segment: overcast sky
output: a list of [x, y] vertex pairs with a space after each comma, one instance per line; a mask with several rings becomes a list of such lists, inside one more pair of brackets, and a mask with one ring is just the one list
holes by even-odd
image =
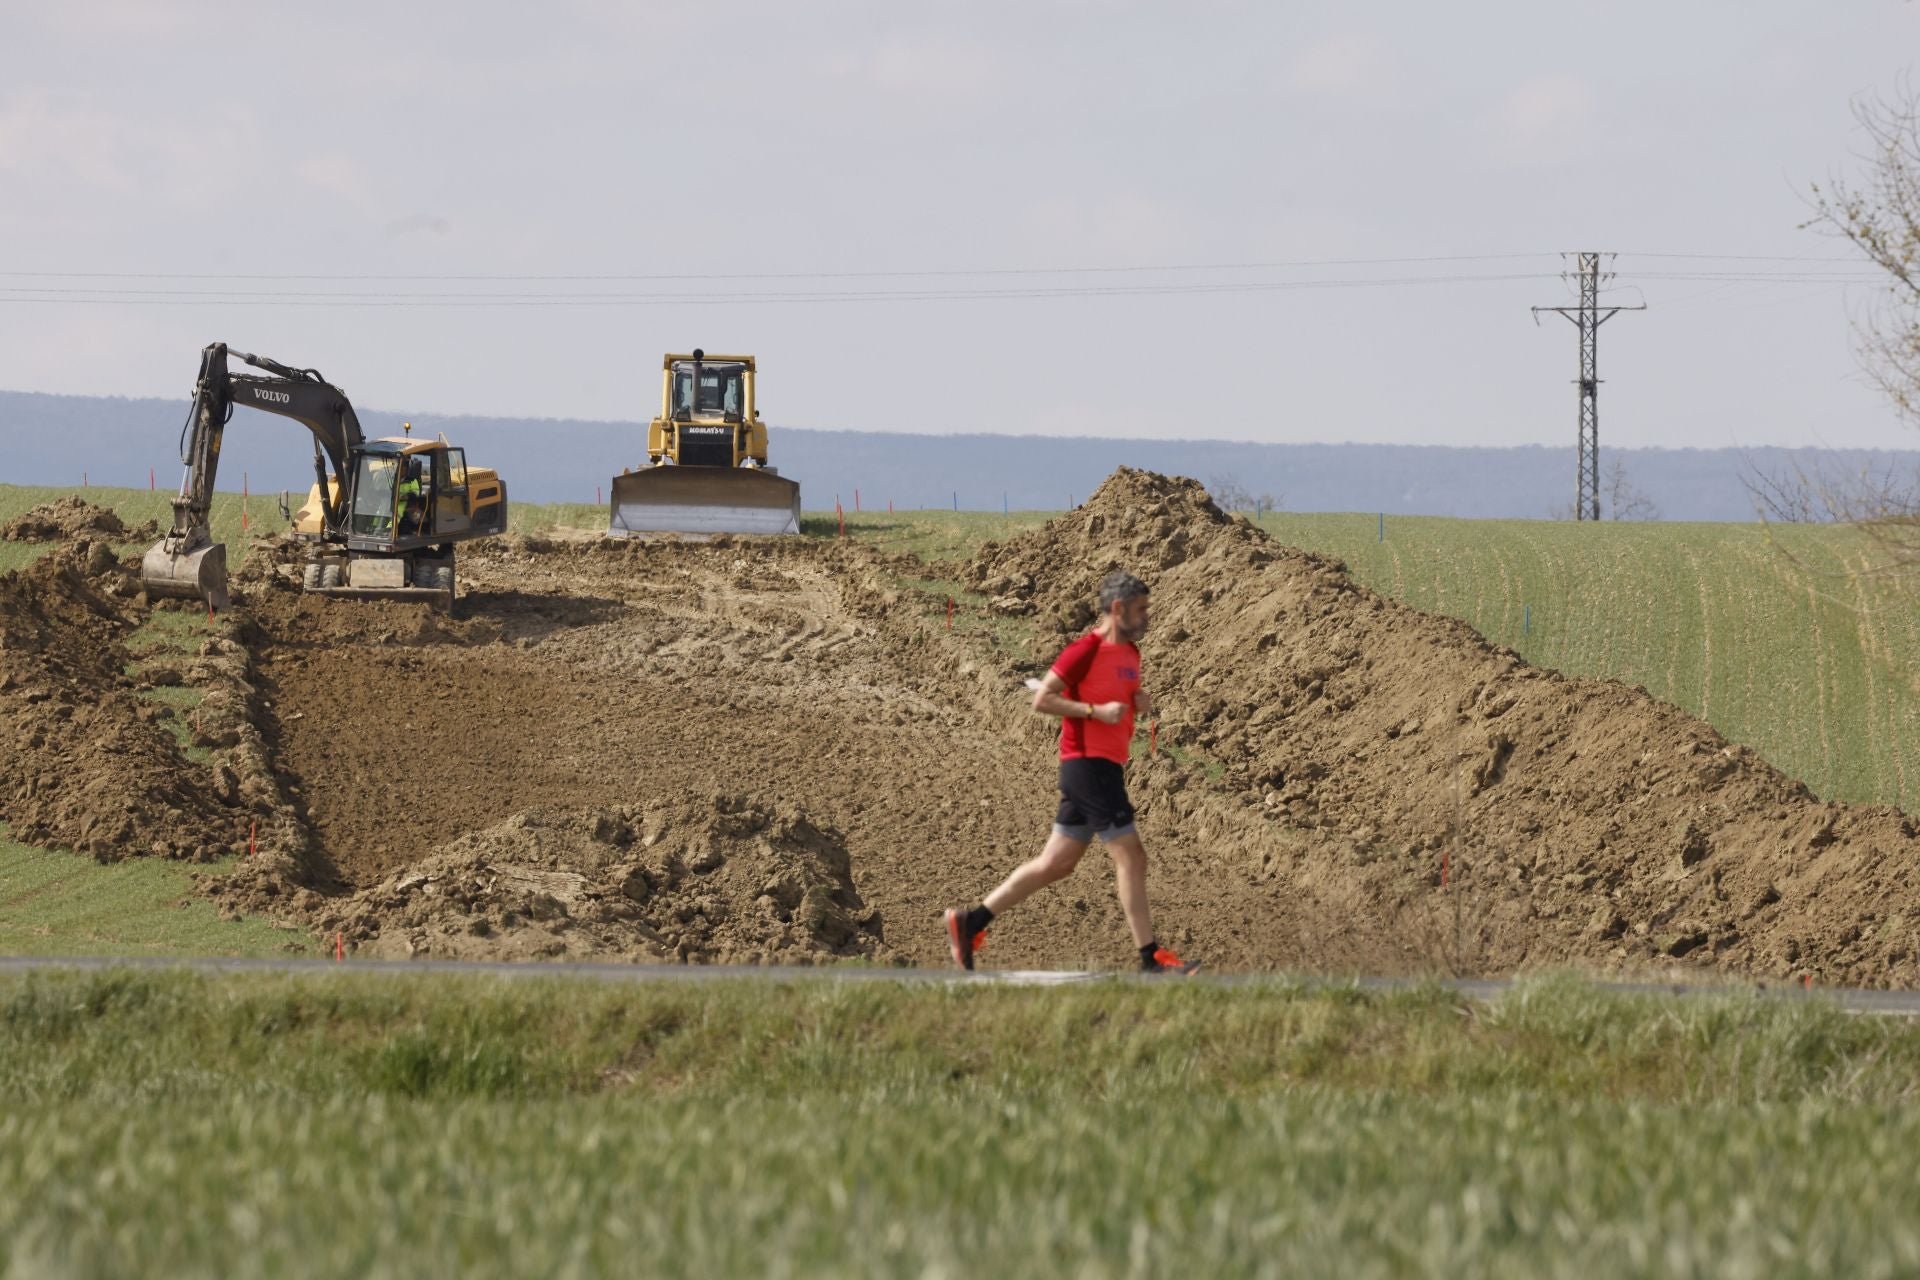
[[761, 357], [761, 406], [774, 426], [1474, 444], [1573, 443], [1573, 327], [1527, 308], [1567, 300], [1558, 250], [1617, 250], [1614, 300], [1650, 304], [1602, 329], [1602, 441], [1630, 445], [1917, 445], [1856, 371], [1848, 318], [1873, 302], [1874, 286], [1752, 280], [1762, 273], [1857, 275], [1845, 246], [1805, 230], [1807, 186], [1857, 162], [1850, 99], [1893, 89], [1920, 53], [1920, 5], [1899, 0], [1594, 3], [908, 3], [221, 4], [174, 0], [0, 5], [0, 388], [184, 398], [207, 340], [318, 368], [364, 405], [402, 411], [644, 419], [657, 406], [659, 354], [695, 346]]

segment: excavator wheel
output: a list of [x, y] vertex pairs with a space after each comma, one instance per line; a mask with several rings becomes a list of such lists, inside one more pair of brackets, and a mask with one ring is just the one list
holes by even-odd
[[454, 584], [454, 570], [451, 565], [433, 562], [418, 562], [413, 569], [413, 585], [419, 588], [450, 592]]
[[343, 585], [343, 567], [337, 563], [330, 563], [322, 566], [321, 581], [321, 588], [337, 588]]
[[318, 563], [309, 563], [304, 567], [303, 576], [303, 586], [305, 590], [316, 591], [321, 587], [322, 583], [323, 566]]

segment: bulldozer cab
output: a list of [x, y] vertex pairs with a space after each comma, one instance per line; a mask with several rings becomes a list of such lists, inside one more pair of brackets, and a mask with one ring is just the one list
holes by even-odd
[[743, 362], [711, 362], [684, 360], [675, 362], [671, 368], [671, 386], [668, 416], [679, 422], [703, 420], [737, 423], [743, 421], [749, 409], [748, 401], [747, 365]]

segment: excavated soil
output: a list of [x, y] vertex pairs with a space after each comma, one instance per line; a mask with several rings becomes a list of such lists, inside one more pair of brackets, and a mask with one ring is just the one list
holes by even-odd
[[[1128, 567], [1153, 583], [1154, 628], [1142, 646], [1147, 682], [1162, 704], [1155, 748], [1132, 767], [1161, 939], [1217, 968], [1495, 974], [1564, 963], [1615, 973], [1694, 972], [1872, 985], [1920, 982], [1920, 838], [1902, 813], [1824, 804], [1744, 749], [1636, 688], [1537, 671], [1460, 624], [1414, 612], [1356, 586], [1337, 563], [1283, 546], [1213, 507], [1198, 484], [1122, 469], [1079, 510], [962, 564], [929, 568], [855, 545], [811, 539], [623, 543], [505, 538], [463, 553], [460, 613], [302, 597], [292, 547], [260, 547], [235, 580], [240, 608], [183, 679], [206, 691], [214, 765], [190, 767], [143, 715], [115, 647], [128, 624], [117, 586], [70, 553], [0, 582], [0, 731], [32, 748], [0, 765], [0, 812], [19, 837], [97, 850], [205, 854], [257, 823], [261, 852], [205, 885], [228, 909], [264, 912], [381, 956], [594, 957], [647, 961], [943, 963], [942, 907], [976, 899], [1044, 839], [1053, 808], [1052, 726], [1027, 713], [1021, 680], [1091, 620], [1093, 587], [1110, 567]], [[1099, 850], [1076, 875], [997, 923], [982, 962], [990, 967], [1120, 967], [1132, 954]], [[985, 595], [1009, 651], [956, 628], [914, 580], [958, 576]], [[136, 766], [85, 770], [91, 790], [65, 787], [81, 761], [121, 758]]]
[[1244, 877], [1301, 927], [1371, 936], [1375, 955], [1436, 953], [1469, 970], [1495, 973], [1559, 962], [1639, 966], [1674, 962], [1747, 974], [1788, 974], [1797, 967], [1858, 984], [1913, 983], [1920, 937], [1920, 846], [1912, 819], [1895, 810], [1825, 804], [1755, 755], [1640, 688], [1537, 671], [1460, 623], [1411, 610], [1357, 586], [1336, 561], [1277, 545], [1247, 522], [1218, 512], [1197, 483], [1123, 470], [1079, 513], [1007, 546], [985, 548], [968, 569], [970, 579], [1011, 606], [1030, 606], [1069, 634], [1085, 622], [1096, 582], [1109, 567], [1127, 566], [1153, 580], [1154, 625], [1144, 660], [1167, 709], [1161, 732], [1218, 765], [1216, 792], [1240, 820], [1218, 847], [1223, 872]]
[[532, 809], [452, 842], [385, 877], [318, 920], [322, 929], [337, 927], [385, 957], [531, 958], [808, 964], [827, 957], [887, 958], [878, 913], [867, 907], [852, 884], [848, 851], [837, 834], [817, 827], [794, 809], [770, 810], [729, 794], [656, 799], [640, 804], [594, 810]]
[[127, 527], [116, 513], [70, 494], [36, 506], [0, 529], [0, 540], [41, 543], [93, 539], [133, 541], [158, 537], [158, 525], [151, 520], [136, 528]]
[[[131, 578], [103, 544], [80, 543], [0, 578], [0, 740], [0, 815], [17, 841], [69, 847], [107, 861], [136, 854], [205, 860], [243, 848], [253, 825], [269, 813], [273, 784], [264, 753], [241, 751], [241, 734], [227, 721], [246, 696], [226, 686], [245, 665], [236, 646], [214, 635], [201, 650], [164, 669], [139, 670], [126, 642], [141, 612], [130, 608]], [[213, 692], [199, 722], [205, 744], [233, 748], [234, 763], [211, 769], [190, 765], [161, 721], [176, 713], [139, 695], [157, 686], [183, 685], [191, 675]], [[251, 762], [245, 790], [240, 773]]]

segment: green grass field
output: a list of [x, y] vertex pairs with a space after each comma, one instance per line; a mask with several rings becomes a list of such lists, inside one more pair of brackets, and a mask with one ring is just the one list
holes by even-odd
[[98, 974], [0, 978], [0, 1275], [353, 1275], [1502, 1276], [1908, 1275], [1920, 1264], [1920, 1186], [1911, 1175], [1920, 1030], [1904, 1020], [1851, 1017], [1815, 1001], [1625, 996], [1566, 982], [1533, 983], [1487, 1006], [1443, 992], [1107, 983], [1038, 990], [864, 983], [608, 985], [343, 972], [302, 975]]
[[275, 956], [314, 954], [317, 950], [304, 933], [283, 930], [261, 920], [222, 921], [211, 903], [192, 894], [194, 875], [218, 872], [218, 867], [192, 866], [140, 857], [105, 866], [69, 852], [36, 849], [7, 840], [0, 824], [0, 955], [128, 957]]

